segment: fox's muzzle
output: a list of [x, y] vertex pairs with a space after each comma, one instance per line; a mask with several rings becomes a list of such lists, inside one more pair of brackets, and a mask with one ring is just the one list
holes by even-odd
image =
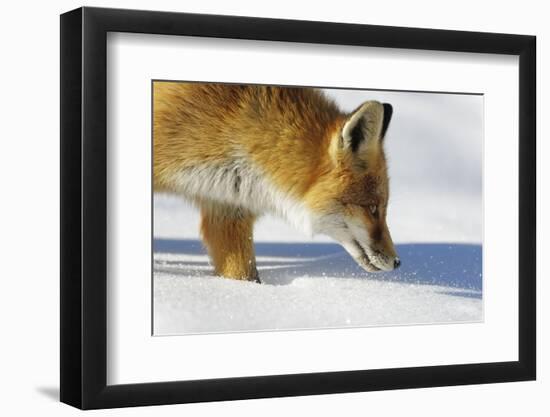
[[358, 264], [360, 266], [368, 272], [390, 271], [397, 268], [402, 264], [394, 249], [391, 255], [386, 254], [371, 246], [373, 245], [361, 244], [358, 240], [354, 240], [347, 244], [343, 244], [343, 246]]

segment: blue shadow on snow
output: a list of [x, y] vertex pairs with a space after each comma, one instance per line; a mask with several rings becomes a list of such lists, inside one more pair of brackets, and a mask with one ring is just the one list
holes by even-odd
[[[294, 279], [305, 276], [314, 279], [333, 277], [360, 279], [369, 279], [425, 285], [437, 285], [453, 288], [445, 294], [475, 298], [481, 298], [482, 284], [482, 246], [474, 244], [436, 243], [413, 243], [395, 245], [403, 265], [397, 270], [389, 272], [369, 273], [360, 268], [346, 252], [339, 245], [330, 243], [311, 243], [259, 242], [255, 244], [258, 268], [262, 282], [266, 284], [279, 285], [290, 284]], [[154, 252], [187, 255], [202, 255], [207, 254], [200, 240], [184, 240], [155, 238], [153, 242]], [[208, 260], [185, 262], [174, 261], [175, 266], [182, 265], [182, 275], [195, 266], [208, 266]]]

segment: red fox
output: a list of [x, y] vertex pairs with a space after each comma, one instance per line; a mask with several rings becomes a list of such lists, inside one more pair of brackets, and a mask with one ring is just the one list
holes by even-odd
[[153, 89], [154, 190], [179, 194], [197, 205], [201, 212], [201, 234], [217, 275], [233, 279], [258, 281], [253, 240], [253, 226], [256, 219], [264, 213], [276, 214], [308, 234], [325, 234], [339, 242], [360, 266], [370, 272], [392, 270], [400, 265], [386, 222], [389, 189], [386, 160], [383, 147], [385, 134], [393, 112], [391, 104], [368, 101], [349, 114], [344, 113], [320, 89], [154, 81]]

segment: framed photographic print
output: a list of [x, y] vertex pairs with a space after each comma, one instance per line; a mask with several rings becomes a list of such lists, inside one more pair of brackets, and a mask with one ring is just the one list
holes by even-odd
[[90, 8], [81, 8], [61, 15], [61, 401], [85, 409], [531, 380], [536, 376], [535, 37], [527, 36], [227, 16]]

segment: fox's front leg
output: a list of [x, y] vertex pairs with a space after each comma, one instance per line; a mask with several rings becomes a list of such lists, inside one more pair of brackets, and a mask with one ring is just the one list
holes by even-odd
[[225, 205], [211, 204], [201, 206], [201, 234], [204, 242], [214, 266], [216, 274], [227, 278], [260, 282], [256, 266], [253, 238], [253, 228], [255, 217], [246, 210]]

